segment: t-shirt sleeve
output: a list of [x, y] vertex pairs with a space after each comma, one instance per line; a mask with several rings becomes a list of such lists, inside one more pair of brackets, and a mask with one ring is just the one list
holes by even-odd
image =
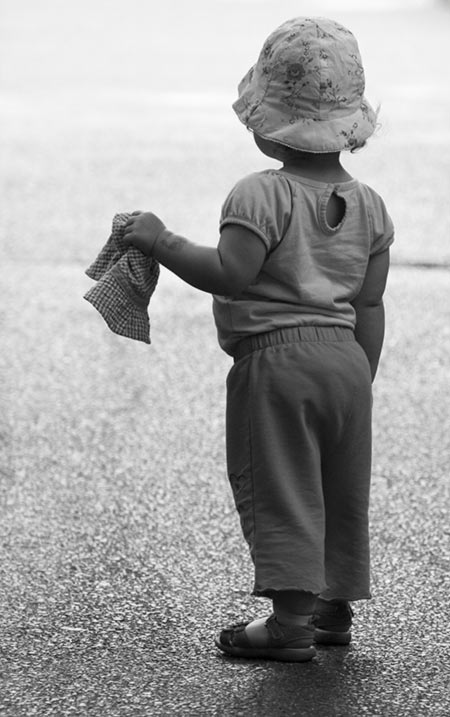
[[292, 208], [292, 199], [289, 185], [283, 177], [269, 173], [256, 173], [246, 177], [238, 182], [228, 196], [223, 205], [220, 220], [220, 231], [226, 224], [236, 224], [244, 226], [254, 232], [264, 243], [268, 252], [272, 250], [279, 244], [285, 233], [289, 224]]
[[394, 240], [394, 226], [385, 206], [383, 199], [378, 195], [376, 195], [376, 200], [370, 210], [370, 216], [372, 228], [372, 240], [370, 254], [373, 255], [381, 253], [390, 247]]

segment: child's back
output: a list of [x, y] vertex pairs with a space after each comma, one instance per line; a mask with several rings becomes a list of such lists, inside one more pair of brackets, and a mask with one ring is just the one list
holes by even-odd
[[370, 257], [386, 250], [393, 238], [393, 227], [382, 200], [373, 190], [354, 179], [336, 183], [323, 182], [303, 177], [293, 170], [269, 170], [251, 175], [240, 181], [226, 200], [222, 211], [221, 228], [229, 224], [238, 224], [252, 230], [263, 242], [267, 251], [267, 257], [256, 281], [237, 297], [215, 297], [214, 311], [221, 347], [233, 356], [240, 340], [250, 335], [290, 326], [341, 326], [355, 329], [355, 311], [351, 303], [360, 292]]

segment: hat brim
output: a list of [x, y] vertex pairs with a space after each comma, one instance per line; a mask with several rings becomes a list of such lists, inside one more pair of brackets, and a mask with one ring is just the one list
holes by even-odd
[[[258, 96], [250, 81], [243, 87], [245, 77], [239, 88], [240, 96], [233, 105], [233, 109], [241, 122], [249, 129], [260, 136], [296, 150], [314, 153], [326, 153], [356, 149], [364, 145], [365, 141], [374, 133], [377, 123], [377, 114], [366, 99], [362, 97], [356, 108], [345, 115], [340, 112], [326, 119], [303, 117], [288, 118], [286, 114], [267, 104], [267, 98]], [[246, 77], [252, 76], [249, 72]]]

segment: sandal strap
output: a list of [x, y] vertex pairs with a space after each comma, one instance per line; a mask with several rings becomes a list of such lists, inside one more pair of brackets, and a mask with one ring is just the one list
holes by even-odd
[[299, 640], [313, 640], [314, 627], [313, 624], [281, 626], [274, 614], [272, 614], [266, 622], [266, 626], [272, 639], [276, 642], [282, 642], [284, 646]]
[[[314, 626], [309, 624], [300, 626], [292, 626], [284, 627], [279, 624], [274, 614], [267, 618], [265, 625], [268, 631], [270, 640], [273, 641], [274, 646], [285, 646], [303, 641], [309, 644], [313, 640]], [[237, 623], [221, 631], [220, 636], [220, 642], [228, 647], [251, 648], [252, 646], [245, 629], [250, 622]]]
[[238, 623], [222, 630], [220, 634], [220, 642], [231, 647], [250, 647], [250, 642], [245, 632], [245, 628], [250, 623], [246, 622]]

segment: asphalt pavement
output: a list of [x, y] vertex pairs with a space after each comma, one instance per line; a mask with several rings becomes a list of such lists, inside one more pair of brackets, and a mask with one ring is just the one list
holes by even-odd
[[[224, 381], [229, 362], [216, 345], [208, 298], [163, 275], [154, 304], [150, 348], [110, 334], [97, 313], [79, 300], [87, 282], [76, 268], [10, 267], [5, 283], [8, 302], [5, 381], [1, 392], [10, 405], [3, 432], [9, 458], [2, 475], [1, 650], [3, 685], [0, 700], [3, 715], [228, 715], [389, 716], [447, 715], [450, 708], [448, 689], [448, 511], [449, 419], [448, 355], [450, 340], [448, 303], [441, 300], [450, 290], [449, 271], [393, 268], [387, 297], [388, 327], [384, 356], [375, 388], [375, 447], [371, 521], [373, 600], [355, 606], [354, 640], [347, 648], [319, 648], [316, 660], [302, 665], [234, 660], [218, 654], [212, 639], [221, 626], [262, 614], [270, 608], [266, 600], [250, 598], [251, 568], [230, 496], [224, 468], [223, 423]], [[412, 304], [424, 308], [412, 323], [404, 320]]]

